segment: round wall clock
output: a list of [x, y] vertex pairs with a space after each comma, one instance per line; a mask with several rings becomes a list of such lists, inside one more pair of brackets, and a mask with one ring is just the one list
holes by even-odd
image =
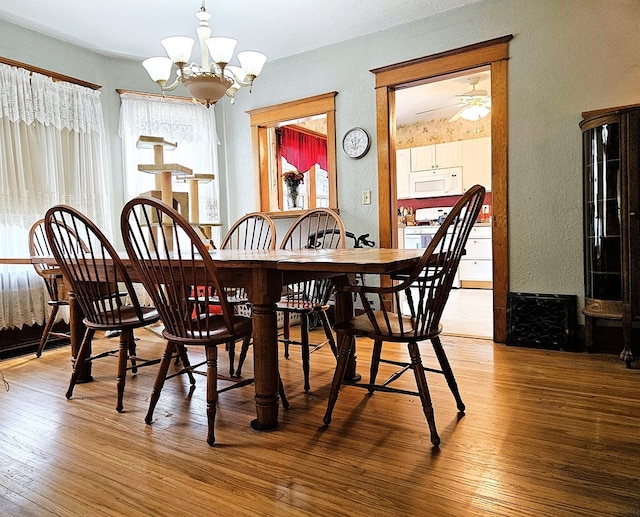
[[363, 157], [368, 151], [370, 147], [370, 138], [368, 133], [362, 128], [356, 127], [348, 130], [343, 139], [342, 146], [345, 153], [351, 158], [357, 159]]

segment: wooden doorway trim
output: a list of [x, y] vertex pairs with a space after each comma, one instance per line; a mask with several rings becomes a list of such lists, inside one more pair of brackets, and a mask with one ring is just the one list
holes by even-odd
[[508, 239], [507, 224], [507, 151], [508, 147], [507, 102], [507, 76], [508, 44], [513, 35], [503, 37], [430, 56], [371, 70], [375, 74], [376, 86], [379, 228], [379, 242], [381, 247], [397, 247], [397, 221], [395, 212], [396, 186], [395, 90], [401, 88], [415, 85], [435, 77], [484, 66], [490, 66], [492, 101], [491, 138], [492, 148], [492, 225], [494, 342], [505, 343], [507, 335], [507, 298], [509, 287]]

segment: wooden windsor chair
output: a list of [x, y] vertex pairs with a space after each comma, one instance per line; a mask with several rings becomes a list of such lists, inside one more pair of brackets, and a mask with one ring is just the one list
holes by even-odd
[[[57, 205], [47, 211], [44, 224], [51, 251], [79, 305], [83, 312], [86, 331], [74, 362], [73, 372], [66, 397], [70, 398], [86, 363], [105, 356], [118, 355], [117, 380], [117, 412], [123, 411], [123, 398], [127, 369], [136, 374], [138, 368], [158, 363], [159, 359], [148, 360], [137, 357], [134, 330], [157, 322], [159, 318], [157, 311], [152, 307], [141, 306], [132, 283], [117, 253], [106, 237], [91, 220], [79, 211], [67, 205]], [[91, 343], [96, 331], [120, 331], [119, 349], [91, 355]], [[125, 297], [129, 298], [129, 303], [124, 302]]]
[[[246, 250], [275, 249], [276, 245], [276, 230], [274, 222], [265, 212], [254, 212], [245, 215], [235, 222], [223, 239], [220, 249], [242, 249]], [[251, 338], [249, 335], [243, 342], [237, 367], [234, 371], [235, 349], [235, 342], [228, 343], [227, 348], [229, 356], [229, 372], [231, 376], [240, 377], [242, 368], [250, 345]], [[248, 301], [245, 289], [241, 287], [226, 288], [228, 300], [236, 307], [248, 306]]]
[[[207, 443], [212, 446], [215, 442], [214, 426], [218, 393], [250, 384], [254, 379], [240, 380], [222, 377], [218, 374], [217, 359], [217, 346], [246, 339], [252, 334], [251, 318], [234, 314], [233, 306], [227, 298], [227, 290], [220, 278], [216, 266], [205, 245], [186, 219], [171, 207], [154, 198], [140, 197], [131, 200], [124, 206], [121, 216], [121, 226], [124, 243], [135, 270], [155, 304], [164, 325], [163, 336], [168, 342], [154, 385], [145, 422], [152, 424], [154, 410], [159, 400], [165, 380], [183, 373], [203, 373], [195, 369], [206, 363], [206, 408], [208, 423]], [[203, 346], [207, 360], [198, 364], [185, 366], [183, 370], [173, 375], [167, 376], [175, 346]], [[218, 378], [230, 381], [225, 388], [218, 390]], [[280, 394], [285, 408], [289, 406], [280, 381]], [[215, 297], [219, 308], [212, 312], [211, 301]]]
[[[40, 357], [48, 341], [52, 337], [70, 339], [70, 333], [53, 331], [53, 326], [61, 306], [69, 306], [68, 289], [65, 285], [61, 268], [57, 265], [44, 261], [42, 262], [34, 262], [33, 265], [36, 272], [44, 280], [49, 298], [48, 304], [51, 308], [51, 312], [47, 318], [45, 324], [38, 348], [36, 352], [36, 357]], [[52, 257], [51, 250], [46, 235], [44, 223], [44, 219], [40, 219], [31, 226], [29, 233], [29, 247], [30, 255], [32, 259]]]
[[[285, 358], [289, 359], [289, 344], [301, 345], [304, 380], [304, 391], [308, 392], [310, 388], [309, 374], [310, 370], [310, 354], [329, 342], [333, 354], [337, 354], [335, 339], [327, 315], [333, 287], [331, 279], [325, 278], [294, 283], [286, 286], [281, 299], [277, 305], [277, 310], [284, 314], [283, 341]], [[283, 238], [280, 248], [284, 250], [309, 249], [344, 249], [346, 245], [346, 235], [343, 222], [337, 213], [327, 208], [316, 208], [300, 216], [291, 226]], [[322, 324], [326, 338], [324, 342], [312, 345], [309, 341], [309, 329], [314, 319]], [[290, 339], [290, 318], [291, 314], [300, 314], [300, 341]]]
[[[394, 276], [395, 285], [388, 287], [344, 286], [344, 290], [359, 295], [365, 312], [335, 326], [338, 338], [338, 358], [324, 420], [325, 426], [330, 424], [333, 410], [342, 384], [348, 360], [354, 345], [355, 337], [367, 337], [373, 340], [373, 350], [371, 362], [369, 383], [350, 383], [346, 385], [366, 388], [371, 395], [375, 390], [419, 396], [430, 429], [432, 445], [437, 446], [441, 443], [437, 432], [431, 398], [426, 378], [425, 371], [443, 374], [456, 401], [459, 412], [463, 415], [465, 407], [439, 336], [442, 330], [440, 319], [453, 284], [455, 275], [469, 235], [481, 209], [485, 194], [484, 187], [477, 185], [468, 190], [459, 200], [441, 226], [414, 269]], [[410, 362], [389, 360], [382, 357], [383, 342], [407, 343]], [[423, 366], [418, 343], [429, 340], [440, 365], [440, 369], [427, 368]], [[391, 385], [410, 369], [414, 372], [418, 392], [413, 392]], [[376, 382], [380, 363], [387, 363], [399, 368], [386, 381]], [[403, 314], [402, 293], [407, 297], [408, 312]], [[388, 309], [386, 304], [389, 298], [394, 299], [395, 313]]]

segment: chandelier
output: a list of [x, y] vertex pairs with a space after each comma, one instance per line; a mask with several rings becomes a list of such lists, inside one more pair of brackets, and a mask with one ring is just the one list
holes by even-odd
[[[234, 95], [242, 87], [251, 87], [255, 78], [259, 75], [267, 58], [261, 52], [249, 51], [238, 52], [237, 57], [241, 66], [227, 65], [231, 61], [237, 41], [231, 38], [221, 37], [212, 37], [208, 22], [211, 16], [207, 11], [203, 0], [200, 10], [194, 15], [200, 21], [196, 30], [198, 37], [202, 59], [201, 64], [189, 63], [194, 42], [193, 38], [182, 36], [165, 37], [161, 42], [169, 57], [154, 57], [146, 59], [142, 64], [152, 78], [160, 87], [163, 93], [175, 89], [180, 83], [188, 90], [195, 102], [200, 102], [210, 107], [226, 94], [234, 103]], [[174, 82], [167, 86], [173, 63], [177, 68], [177, 76]]]

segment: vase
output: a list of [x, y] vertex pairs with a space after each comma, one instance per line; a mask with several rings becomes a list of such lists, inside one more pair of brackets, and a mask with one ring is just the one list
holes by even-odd
[[303, 207], [298, 205], [298, 190], [299, 184], [293, 185], [287, 185], [287, 209], [298, 209]]

